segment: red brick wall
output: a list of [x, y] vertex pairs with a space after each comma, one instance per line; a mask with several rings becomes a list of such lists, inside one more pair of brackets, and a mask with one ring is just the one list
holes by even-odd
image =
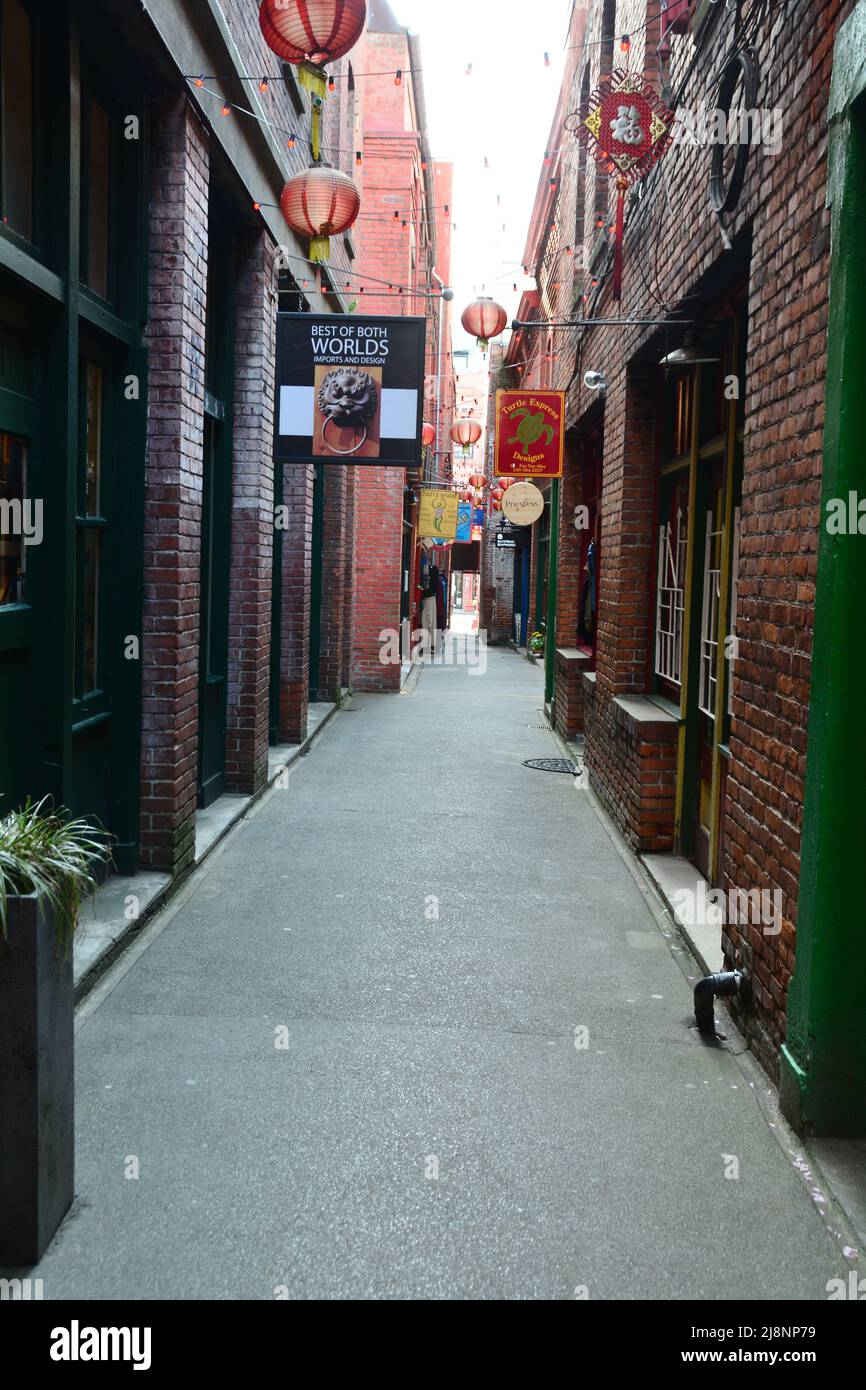
[[149, 368], [148, 426], [145, 473], [144, 592], [142, 659], [142, 770], [141, 837], [143, 864], [177, 872], [191, 863], [194, 855], [197, 767], [198, 667], [204, 387], [204, 347], [207, 267], [209, 150], [207, 136], [183, 95], [155, 110], [152, 136], [149, 283], [149, 320], [146, 333]]
[[[826, 198], [827, 111], [833, 43], [839, 22], [852, 8], [838, 0], [811, 0], [795, 8], [768, 7], [753, 43], [761, 65], [760, 107], [781, 109], [785, 127], [782, 153], [753, 149], [739, 205], [726, 222], [731, 238], [751, 236], [751, 259], [747, 267], [749, 311], [738, 635], [741, 653], [733, 669], [733, 716], [721, 886], [782, 888], [785, 924], [779, 936], [764, 936], [760, 929], [727, 929], [724, 942], [728, 960], [754, 970], [756, 1011], [743, 1021], [757, 1051], [771, 1071], [785, 1031], [785, 996], [794, 956], [822, 444], [829, 238]], [[634, 844], [647, 841], [635, 828], [643, 796], [634, 789], [641, 747], [623, 737], [612, 701], [619, 692], [644, 693], [651, 630], [652, 512], [657, 466], [654, 439], [654, 386], [643, 364], [659, 360], [665, 341], [653, 328], [590, 329], [582, 336], [580, 371], [558, 379], [569, 388], [570, 420], [580, 431], [596, 397], [583, 387], [583, 372], [590, 367], [606, 373], [598, 669], [594, 709], [587, 713], [587, 749], [596, 787]], [[726, 264], [717, 221], [706, 209], [710, 150], [679, 144], [668, 153], [659, 171], [645, 182], [641, 201], [631, 198], [625, 240], [622, 308], [664, 318], [664, 306], [695, 307], [694, 293], [704, 277]], [[695, 108], [714, 104], [708, 79], [731, 42], [731, 16], [719, 5], [693, 68], [692, 38], [671, 38], [673, 86], [689, 74], [682, 104]], [[615, 33], [632, 32], [631, 64], [653, 72], [658, 3], [618, 3]], [[564, 111], [577, 106], [586, 60], [592, 85], [597, 80], [600, 52], [594, 45], [578, 65]], [[587, 309], [598, 316], [615, 312], [609, 281], [593, 290], [587, 276], [577, 287], [588, 292]], [[588, 216], [595, 205], [596, 168], [589, 164], [584, 179], [587, 256], [597, 236]], [[576, 210], [579, 175], [572, 200], [550, 210], [564, 226]], [[597, 38], [601, 4], [594, 3], [587, 18], [587, 38]], [[755, 0], [745, 0], [741, 14], [747, 23], [759, 12]], [[670, 818], [668, 784], [656, 808]], [[551, 309], [557, 301], [550, 286], [543, 301]], [[564, 198], [571, 179], [566, 171], [560, 185]]]
[[[388, 75], [357, 79], [363, 94], [364, 207], [359, 224], [359, 266], [366, 276], [363, 309], [368, 314], [428, 316], [427, 347], [427, 400], [436, 370], [435, 303], [416, 291], [427, 290], [433, 252], [427, 236], [428, 212], [421, 143], [406, 34], [368, 33], [366, 61], [370, 72], [385, 73], [400, 67], [405, 75], [399, 88]], [[394, 691], [400, 688], [400, 665], [382, 666], [380, 632], [400, 629], [405, 470], [366, 467], [356, 469], [353, 561], [349, 578], [354, 605], [352, 684], [357, 690]]]
[[346, 615], [345, 592], [347, 576], [346, 518], [349, 468], [334, 466], [324, 469], [324, 497], [319, 684], [320, 698], [328, 701], [338, 698], [342, 686], [344, 639], [344, 624]]
[[282, 537], [282, 582], [281, 647], [279, 665], [279, 734], [281, 742], [298, 743], [306, 738], [308, 724], [313, 507], [315, 467], [285, 464], [283, 478], [283, 494], [287, 524]]
[[275, 247], [266, 233], [260, 231], [238, 244], [235, 292], [235, 376], [229, 621], [226, 758], [226, 782], [231, 789], [253, 794], [266, 785], [268, 766], [269, 695], [274, 519], [273, 444], [276, 299]]
[[383, 665], [380, 659], [382, 645], [381, 632], [386, 629], [400, 632], [401, 548], [405, 470], [390, 468], [364, 468], [356, 496], [357, 528], [353, 576], [355, 625], [354, 630], [353, 685], [357, 691], [394, 692], [400, 690], [400, 664]]

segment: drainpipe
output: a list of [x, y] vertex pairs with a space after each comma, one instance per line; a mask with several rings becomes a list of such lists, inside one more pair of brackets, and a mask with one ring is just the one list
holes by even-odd
[[438, 283], [441, 291], [439, 309], [437, 361], [436, 433], [436, 481], [439, 481], [440, 460], [442, 456], [440, 435], [441, 429], [442, 368], [443, 331], [444, 303], [452, 301], [455, 297], [452, 289], [446, 287], [434, 266], [431, 272], [432, 276]]
[[747, 985], [747, 976], [742, 970], [712, 974], [699, 981], [694, 990], [694, 1005], [697, 1027], [701, 1034], [715, 1037], [714, 1001], [716, 997], [744, 997]]

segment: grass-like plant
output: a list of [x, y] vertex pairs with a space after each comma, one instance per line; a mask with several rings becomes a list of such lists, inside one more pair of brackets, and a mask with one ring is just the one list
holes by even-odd
[[76, 926], [81, 902], [96, 886], [95, 870], [110, 858], [109, 835], [83, 819], [68, 819], [65, 810], [53, 810], [50, 797], [46, 797], [34, 804], [28, 799], [24, 806], [0, 818], [0, 935], [7, 936], [8, 897], [35, 894], [42, 909], [51, 913], [55, 922], [60, 943], [68, 949]]

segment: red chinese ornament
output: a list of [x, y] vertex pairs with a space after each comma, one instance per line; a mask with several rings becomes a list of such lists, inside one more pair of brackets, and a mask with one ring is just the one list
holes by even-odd
[[508, 322], [506, 310], [490, 297], [479, 297], [463, 311], [461, 322], [466, 332], [476, 337], [482, 352], [486, 352], [489, 346], [489, 340], [500, 335]]
[[661, 100], [651, 85], [637, 72], [617, 69], [605, 76], [597, 87], [565, 123], [583, 145], [587, 147], [603, 170], [616, 177], [617, 200], [615, 226], [615, 250], [613, 290], [615, 300], [620, 301], [622, 278], [622, 246], [624, 219], [625, 193], [630, 185], [642, 180], [671, 144], [675, 115]]
[[436, 428], [431, 424], [424, 421], [421, 437], [423, 447], [429, 447], [434, 443], [436, 436]]
[[341, 57], [354, 47], [364, 30], [366, 22], [366, 0], [261, 0], [259, 15], [260, 26], [267, 45], [281, 58], [294, 65], [307, 63], [320, 67]]
[[488, 480], [484, 475], [475, 473], [477, 474], [470, 475], [468, 480], [471, 487], [477, 490], [482, 490], [487, 484]]
[[286, 183], [280, 198], [280, 206], [288, 224], [298, 233], [310, 237], [310, 259], [319, 262], [327, 261], [330, 254], [329, 238], [350, 228], [356, 220], [360, 209], [360, 196], [354, 182], [341, 171], [325, 165], [318, 165], [309, 168], [294, 176]]
[[466, 418], [455, 421], [451, 428], [450, 435], [453, 442], [464, 447], [474, 446], [481, 437], [482, 427], [477, 421], [471, 418]]

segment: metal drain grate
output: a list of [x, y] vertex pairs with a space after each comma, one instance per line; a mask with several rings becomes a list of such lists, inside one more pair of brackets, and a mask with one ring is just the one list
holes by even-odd
[[555, 772], [576, 775], [578, 769], [568, 760], [561, 758], [538, 758], [523, 761], [523, 765], [531, 769]]

